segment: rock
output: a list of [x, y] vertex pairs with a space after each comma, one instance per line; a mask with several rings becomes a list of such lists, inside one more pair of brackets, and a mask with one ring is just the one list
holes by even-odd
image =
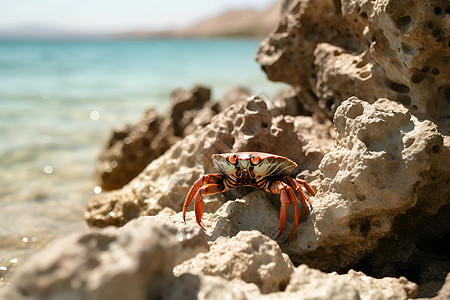
[[236, 86], [226, 90], [222, 97], [221, 96], [220, 104], [222, 108], [226, 108], [241, 101], [245, 101], [246, 99], [252, 95], [251, 91], [248, 89], [244, 87], [240, 86]]
[[[436, 219], [446, 220], [448, 199], [447, 193], [449, 146], [432, 122], [415, 118], [407, 108], [386, 99], [380, 99], [371, 104], [355, 97], [343, 102], [336, 112], [334, 122], [337, 130], [336, 145], [332, 148], [334, 134], [327, 123], [321, 124], [311, 117], [303, 116], [294, 117], [279, 115], [274, 118], [264, 100], [254, 97], [229, 107], [214, 117], [211, 123], [187, 136], [170, 148], [164, 155], [150, 163], [144, 171], [121, 190], [109, 194], [105, 193], [90, 201], [86, 216], [89, 224], [99, 226], [115, 225], [121, 226], [133, 218], [145, 215], [156, 215], [166, 222], [182, 226], [181, 206], [192, 183], [199, 175], [216, 172], [209, 157], [214, 153], [253, 150], [278, 153], [301, 163], [299, 169], [293, 172], [293, 176], [301, 173], [319, 193], [313, 199], [313, 210], [302, 220], [296, 234], [290, 242], [281, 245], [283, 252], [287, 253], [295, 264], [304, 263], [326, 271], [341, 270], [365, 261], [361, 268], [372, 265], [393, 267], [387, 274], [395, 274], [402, 267], [395, 262], [401, 253], [405, 262], [414, 262], [415, 249], [408, 253], [399, 249], [407, 249], [429, 232], [444, 235], [448, 227], [437, 224]], [[240, 188], [222, 194], [205, 197], [205, 213], [202, 219], [210, 241], [216, 241], [224, 236], [232, 237], [244, 230], [257, 230], [273, 238], [279, 233], [279, 197], [259, 190]], [[289, 214], [285, 231], [280, 240], [285, 240], [293, 225], [292, 213]], [[397, 238], [408, 228], [417, 233], [409, 235], [411, 239]], [[190, 210], [187, 215], [187, 224], [195, 224], [194, 213]], [[424, 223], [427, 218], [434, 218], [434, 222]], [[393, 245], [389, 240], [403, 241]], [[426, 228], [420, 229], [422, 224], [428, 224]]]
[[202, 86], [195, 86], [189, 90], [179, 89], [175, 89], [172, 93], [168, 109], [169, 113], [169, 117], [171, 121], [175, 135], [179, 137], [183, 137], [186, 126], [190, 124], [195, 117], [197, 113], [192, 113], [191, 110], [199, 110], [210, 100], [211, 92], [209, 88]]
[[242, 231], [232, 238], [221, 237], [211, 244], [211, 250], [203, 255], [199, 255], [175, 267], [175, 275], [180, 275], [184, 273], [200, 274], [214, 276], [219, 276], [231, 281], [235, 279], [239, 279], [249, 283], [254, 283], [259, 287], [262, 293], [270, 293], [284, 289], [288, 282], [291, 274], [294, 268], [288, 256], [282, 253], [280, 248], [276, 242], [257, 231]]
[[121, 228], [87, 229], [61, 239], [48, 248], [36, 254], [15, 274], [10, 286], [2, 294], [4, 299], [186, 299], [293, 299], [405, 299], [415, 297], [417, 286], [403, 278], [397, 279], [393, 278], [375, 279], [358, 272], [351, 271], [347, 274], [341, 276], [336, 273], [326, 274], [303, 265], [295, 269], [288, 257], [282, 253], [277, 243], [256, 231], [243, 231], [231, 239], [222, 237], [212, 244], [209, 252], [196, 254], [208, 250], [205, 237], [199, 228], [186, 227], [178, 229], [153, 217], [143, 217], [129, 223]]
[[[88, 225], [99, 227], [104, 227], [110, 225], [118, 226], [119, 227], [124, 225], [131, 220], [139, 217], [141, 212], [141, 204], [138, 200], [137, 196], [133, 193], [133, 189], [126, 186], [121, 189], [101, 194], [92, 198], [90, 201], [90, 211], [85, 213], [85, 218], [89, 218]], [[105, 211], [105, 206], [108, 206], [108, 212]]]
[[180, 123], [185, 125], [183, 132], [183, 136], [189, 135], [195, 131], [200, 129], [211, 122], [212, 117], [217, 114], [220, 110], [220, 105], [216, 102], [207, 102], [201, 109], [197, 110], [190, 110], [185, 112], [182, 119]]
[[144, 217], [130, 223], [121, 228], [89, 229], [73, 234], [57, 241], [49, 248], [36, 254], [14, 275], [9, 289], [5, 295], [6, 299], [159, 299], [166, 288], [174, 286], [179, 279], [173, 276], [172, 270], [174, 266], [202, 251], [207, 251], [208, 247], [205, 237], [201, 229], [188, 227], [180, 229], [157, 221], [154, 217]]
[[174, 143], [175, 139], [170, 126], [164, 118], [160, 117], [153, 108], [147, 110], [141, 120], [134, 126], [127, 125], [119, 127], [115, 129], [111, 138], [106, 147], [100, 155], [96, 167], [96, 178], [98, 184], [104, 190], [112, 190], [120, 188], [140, 173], [149, 162], [158, 157]]
[[[323, 155], [329, 148], [321, 145], [313, 146], [314, 138], [306, 140], [296, 133], [296, 119], [291, 116], [282, 116], [272, 117], [265, 101], [257, 97], [251, 97], [247, 100], [227, 108], [213, 118], [210, 124], [201, 129], [195, 131], [172, 146], [166, 153], [150, 163], [143, 172], [122, 189], [114, 193], [104, 193], [94, 198], [89, 202], [85, 217], [88, 223], [95, 226], [122, 225], [138, 215], [155, 215], [164, 208], [170, 208], [176, 211], [181, 211], [186, 195], [193, 182], [202, 174], [217, 173], [211, 159], [211, 154], [242, 151], [259, 151], [273, 153], [288, 157], [301, 165], [293, 172], [293, 177], [302, 170], [316, 170]], [[242, 189], [214, 197], [206, 197], [212, 201], [205, 202], [205, 212], [213, 212], [219, 207], [221, 202], [227, 199], [235, 199], [239, 195], [243, 195], [246, 190]], [[135, 207], [139, 207], [139, 211], [136, 215]], [[125, 212], [128, 208], [131, 213]]]
[[367, 276], [361, 272], [357, 272], [350, 270], [348, 274], [340, 275], [334, 272], [329, 274], [310, 268], [305, 265], [300, 265], [293, 273], [284, 295], [280, 293], [275, 296], [282, 296], [275, 299], [359, 299], [365, 299], [369, 300], [378, 299], [382, 300], [387, 299], [407, 299], [414, 298], [417, 294], [418, 289], [417, 285], [407, 280], [403, 277], [399, 278], [389, 278], [377, 279]]
[[293, 86], [309, 111], [320, 114], [323, 110], [331, 119], [339, 104], [352, 95], [372, 103], [379, 98], [388, 98], [403, 104], [410, 109], [411, 113], [419, 118], [431, 120], [437, 124], [441, 133], [448, 134], [449, 130], [448, 118], [450, 93], [450, 58], [448, 15], [448, 1], [374, 1], [293, 0], [284, 2], [283, 15], [276, 30], [262, 42], [257, 54], [257, 59], [270, 80], [288, 83]]
[[176, 281], [172, 281], [172, 285], [166, 287], [161, 291], [162, 299], [171, 299], [175, 300], [182, 299], [208, 299], [212, 300], [219, 299], [228, 299], [245, 300], [249, 299], [249, 295], [254, 296], [260, 296], [259, 289], [253, 284], [248, 284], [239, 280], [229, 281], [219, 276], [212, 276], [196, 275], [185, 273], [180, 276]]
[[[321, 180], [314, 202], [314, 209], [310, 216], [317, 239], [311, 241], [309, 253], [299, 251], [298, 247], [293, 248], [289, 245], [296, 245], [296, 240], [304, 237], [295, 236], [292, 243], [288, 243], [284, 248], [294, 262], [301, 262], [325, 270], [339, 270], [356, 262], [378, 247], [380, 239], [388, 237], [401, 228], [420, 225], [420, 220], [426, 216], [437, 216], [439, 209], [449, 204], [449, 198], [441, 196], [448, 193], [448, 187], [443, 183], [449, 181], [449, 173], [444, 170], [449, 166], [448, 147], [444, 146], [443, 137], [431, 121], [420, 121], [410, 114], [406, 108], [386, 99], [381, 99], [371, 105], [356, 98], [351, 98], [343, 102], [336, 112], [334, 120], [337, 131], [337, 146], [324, 156], [319, 167]], [[420, 216], [412, 208], [426, 204], [427, 210], [420, 210]], [[432, 183], [435, 193], [426, 195], [421, 190], [429, 190]], [[399, 223], [398, 217], [404, 214], [409, 217]], [[438, 229], [439, 223], [433, 225]], [[437, 176], [440, 182], [435, 182]]]
[[209, 123], [213, 115], [218, 114], [219, 104], [209, 102], [211, 92], [209, 88], [197, 85], [188, 90], [178, 89], [173, 91], [168, 109], [167, 116], [160, 116], [153, 108], [149, 108], [138, 123], [134, 125], [122, 125], [115, 129], [105, 148], [100, 155], [96, 167], [96, 182], [105, 191], [119, 189], [140, 173], [148, 163], [161, 155], [181, 137]]
[[[279, 233], [280, 203], [279, 195], [273, 195], [263, 191], [255, 189], [255, 190], [241, 198], [238, 198], [227, 202], [216, 211], [213, 216], [208, 216], [210, 231], [207, 231], [213, 241], [222, 236], [234, 236], [243, 230], [257, 230], [270, 238], [275, 239]], [[286, 240], [293, 226], [293, 218], [289, 217], [287, 221], [285, 231], [280, 237], [280, 241]], [[304, 224], [301, 224], [296, 234], [303, 235]], [[195, 223], [195, 213], [193, 211], [188, 217]]]
[[446, 300], [450, 299], [450, 273], [448, 273], [446, 278], [445, 281], [444, 285], [443, 285], [438, 294], [434, 299], [437, 300]]
[[[325, 156], [321, 164], [321, 183], [313, 182], [319, 189], [311, 216], [319, 244], [311, 243], [311, 253], [296, 256], [296, 240], [282, 247], [296, 263], [303, 263], [326, 270], [341, 270], [346, 264], [377, 277], [404, 275], [420, 284], [419, 297], [433, 297], [450, 269], [450, 259], [438, 250], [447, 247], [450, 212], [450, 191], [448, 170], [450, 166], [449, 114], [450, 50], [448, 46], [448, 1], [315, 1], [285, 0], [283, 6], [283, 15], [276, 30], [262, 42], [257, 54], [257, 60], [270, 79], [290, 84], [305, 108], [315, 116], [333, 118], [340, 134], [337, 138], [338, 147]], [[380, 98], [388, 98], [405, 107], [396, 112], [395, 104], [387, 104], [379, 112], [393, 115], [389, 118], [373, 115], [374, 120], [362, 123], [354, 122], [361, 118], [360, 111], [367, 111], [365, 104], [348, 106], [346, 99], [354, 96], [378, 108]], [[317, 180], [314, 172], [300, 172], [305, 180]], [[322, 238], [329, 241], [329, 245], [319, 245]], [[347, 117], [342, 118], [342, 110], [348, 110]], [[301, 239], [310, 236], [302, 232]], [[323, 232], [334, 232], [329, 236]]]
[[277, 114], [284, 115], [288, 115], [297, 116], [302, 115], [307, 116], [311, 116], [312, 114], [310, 111], [306, 110], [302, 103], [302, 99], [300, 99], [297, 93], [292, 89], [285, 89], [278, 94], [274, 99], [275, 105], [279, 110]]

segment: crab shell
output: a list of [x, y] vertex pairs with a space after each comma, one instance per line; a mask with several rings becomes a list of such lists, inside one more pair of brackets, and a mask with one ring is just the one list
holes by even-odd
[[[288, 215], [289, 205], [293, 205], [294, 226], [286, 241], [289, 241], [295, 233], [300, 221], [303, 217], [309, 204], [312, 209], [312, 205], [310, 199], [304, 192], [302, 186], [313, 196], [317, 195], [314, 191], [304, 180], [298, 179], [294, 179], [288, 176], [298, 164], [284, 157], [267, 153], [253, 152], [239, 152], [235, 153], [213, 154], [212, 157], [214, 164], [221, 174], [208, 174], [200, 176], [194, 183], [189, 191], [183, 206], [183, 220], [185, 221], [186, 213], [190, 203], [194, 200], [195, 217], [198, 225], [205, 230], [201, 222], [204, 210], [204, 203], [202, 199], [202, 195], [211, 195], [225, 192], [233, 188], [245, 186], [251, 186], [265, 190], [267, 192], [280, 195], [281, 206], [280, 211], [280, 231], [276, 239], [283, 233]], [[298, 207], [299, 202], [302, 207], [301, 212]], [[296, 193], [301, 197], [297, 198]]]
[[267, 153], [257, 152], [240, 152], [236, 153], [213, 154], [212, 157], [215, 166], [222, 174], [236, 178], [243, 177], [243, 174], [249, 174], [248, 176], [257, 181], [258, 181], [264, 178], [288, 176], [297, 166], [295, 162], [285, 157]]

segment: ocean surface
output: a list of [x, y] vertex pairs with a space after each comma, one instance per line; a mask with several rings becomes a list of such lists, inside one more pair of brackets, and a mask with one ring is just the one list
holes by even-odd
[[30, 254], [43, 247], [56, 237], [86, 226], [83, 217], [85, 206], [94, 193], [93, 174], [97, 157], [115, 126], [125, 122], [137, 123], [146, 108], [153, 106], [163, 113], [167, 106], [172, 90], [179, 87], [188, 88], [198, 82], [213, 88], [213, 98], [219, 99], [226, 90], [237, 85], [248, 87], [253, 93], [272, 97], [285, 86], [268, 81], [254, 58], [260, 40], [226, 39], [222, 40], [202, 40], [92, 41], [38, 41], [0, 40], [0, 287], [7, 282], [15, 269], [25, 261]]

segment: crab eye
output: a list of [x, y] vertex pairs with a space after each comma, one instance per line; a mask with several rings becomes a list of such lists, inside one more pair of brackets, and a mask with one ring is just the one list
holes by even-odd
[[259, 156], [257, 155], [252, 154], [250, 158], [252, 164], [255, 165], [259, 164], [261, 160]]
[[235, 165], [233, 164], [236, 164], [237, 160], [237, 155], [235, 154], [231, 156], [229, 156], [228, 160], [231, 164]]

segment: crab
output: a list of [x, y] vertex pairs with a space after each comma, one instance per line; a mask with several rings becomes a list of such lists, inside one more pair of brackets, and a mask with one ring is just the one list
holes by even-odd
[[[280, 195], [281, 206], [280, 211], [280, 230], [275, 240], [279, 238], [284, 231], [289, 209], [289, 204], [293, 205], [294, 226], [285, 242], [289, 241], [294, 235], [301, 219], [304, 217], [308, 202], [311, 209], [313, 208], [309, 197], [303, 190], [303, 186], [310, 195], [315, 196], [314, 190], [308, 185], [306, 181], [292, 178], [288, 175], [298, 166], [295, 162], [285, 157], [268, 153], [256, 152], [239, 152], [235, 153], [213, 154], [212, 158], [215, 166], [220, 173], [203, 175], [195, 181], [186, 197], [183, 208], [183, 219], [186, 223], [186, 213], [191, 202], [195, 199], [194, 206], [196, 221], [201, 228], [206, 231], [201, 222], [204, 210], [203, 195], [211, 195], [224, 192], [236, 187], [249, 186], [262, 189], [267, 192]], [[300, 213], [297, 205], [298, 199], [295, 192], [299, 195], [300, 201], [302, 208]]]

